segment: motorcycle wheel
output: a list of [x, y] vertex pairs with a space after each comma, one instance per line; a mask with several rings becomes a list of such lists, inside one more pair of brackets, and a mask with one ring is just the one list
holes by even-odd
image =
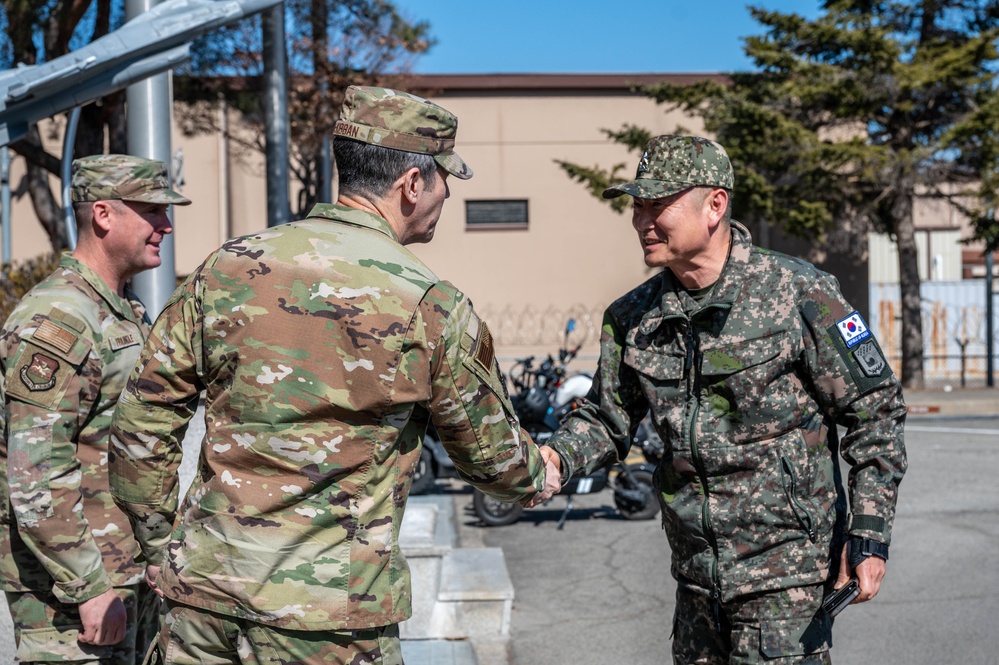
[[524, 511], [523, 507], [516, 503], [506, 503], [491, 497], [476, 489], [473, 498], [473, 507], [476, 515], [486, 526], [503, 526], [515, 523], [520, 519]]
[[[643, 469], [631, 469], [631, 475], [637, 485], [634, 489], [640, 490], [646, 499], [639, 508], [632, 505], [626, 505], [618, 499], [615, 493], [615, 505], [618, 511], [627, 520], [646, 520], [654, 518], [660, 511], [653, 484], [653, 472]], [[624, 481], [624, 476], [618, 475], [618, 482]]]
[[419, 461], [417, 463], [410, 490], [410, 495], [419, 495], [428, 493], [433, 487], [435, 483], [435, 478], [433, 470], [432, 453], [428, 448], [423, 447]]

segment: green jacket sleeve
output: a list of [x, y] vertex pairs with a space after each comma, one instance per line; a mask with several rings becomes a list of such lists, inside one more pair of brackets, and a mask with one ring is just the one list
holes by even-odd
[[538, 448], [519, 425], [508, 397], [494, 353], [492, 338], [487, 326], [475, 313], [469, 300], [448, 284], [442, 283], [432, 288], [423, 301], [419, 314], [427, 324], [443, 322], [432, 356], [430, 413], [443, 445], [454, 463], [461, 478], [495, 498], [506, 501], [525, 501], [544, 488], [545, 467]]
[[201, 364], [200, 312], [199, 281], [196, 273], [178, 289], [156, 321], [117, 405], [112, 423], [109, 462], [111, 491], [115, 501], [129, 517], [146, 561], [153, 565], [162, 565], [177, 513], [179, 485], [178, 471], [182, 454], [182, 443], [189, 421], [193, 417], [203, 385], [199, 375]]
[[847, 429], [840, 446], [841, 455], [849, 464], [849, 496], [851, 519], [848, 531], [851, 535], [871, 538], [889, 545], [899, 485], [907, 467], [903, 430], [906, 412], [900, 384], [891, 369], [877, 341], [859, 317], [853, 325], [854, 333], [849, 328], [857, 313], [843, 298], [833, 277], [825, 276], [803, 299], [801, 309], [806, 325], [804, 339], [807, 373], [828, 419]]
[[5, 359], [5, 417], [7, 424], [7, 476], [10, 506], [21, 539], [54, 580], [53, 592], [61, 602], [78, 603], [103, 593], [112, 585], [102, 562], [101, 554], [81, 509], [81, 465], [77, 457], [77, 438], [82, 420], [91, 409], [101, 381], [101, 366], [98, 358], [90, 354], [95, 342], [79, 319], [66, 312], [55, 310], [36, 316], [21, 329], [21, 339], [12, 356]]
[[548, 443], [561, 456], [563, 481], [575, 476], [585, 476], [600, 468], [627, 456], [633, 435], [649, 407], [634, 372], [622, 362], [625, 332], [608, 308], [603, 317], [598, 366], [591, 389], [579, 408], [570, 413]]

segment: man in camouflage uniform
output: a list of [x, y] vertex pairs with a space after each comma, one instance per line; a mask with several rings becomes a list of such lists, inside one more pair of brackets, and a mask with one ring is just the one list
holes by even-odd
[[[828, 663], [832, 621], [820, 608], [824, 592], [858, 577], [863, 601], [875, 597], [884, 574], [898, 487], [906, 466], [903, 437], [905, 410], [899, 384], [862, 318], [843, 298], [836, 280], [806, 262], [753, 246], [747, 228], [730, 219], [729, 204], [734, 182], [731, 164], [722, 146], [705, 138], [660, 135], [648, 144], [634, 180], [605, 190], [607, 199], [629, 193], [634, 198], [633, 219], [648, 266], [665, 269], [611, 305], [604, 315], [598, 372], [585, 406], [572, 414], [548, 443], [559, 453], [563, 478], [583, 474], [626, 455], [635, 429], [648, 410], [667, 450], [657, 473], [664, 525], [672, 550], [672, 572], [679, 586], [673, 632], [674, 663]], [[837, 450], [850, 465], [848, 506], [838, 470]], [[837, 441], [837, 424], [847, 429], [843, 441]]]
[[[544, 456], [517, 423], [498, 370], [490, 332], [465, 295], [437, 277], [403, 245], [430, 241], [448, 191], [447, 176], [469, 179], [473, 172], [453, 150], [458, 119], [440, 106], [407, 94], [379, 88], [349, 87], [335, 132], [334, 150], [340, 176], [338, 205], [318, 204], [306, 219], [226, 242], [179, 288], [158, 320], [115, 412], [111, 461], [112, 493], [131, 518], [147, 560], [161, 569], [155, 583], [169, 607], [158, 645], [166, 663], [229, 662], [331, 663], [402, 663], [397, 624], [412, 615], [409, 570], [399, 546], [399, 529], [426, 428], [432, 420], [461, 477], [499, 499], [525, 502], [547, 498], [559, 485], [553, 463], [547, 488]], [[204, 389], [207, 427], [198, 472], [171, 538], [177, 508], [177, 472], [182, 435]]]
[[29, 292], [0, 329], [0, 363], [6, 396], [3, 402], [6, 425], [0, 445], [0, 577], [13, 616], [18, 661], [134, 663], [156, 631], [158, 601], [142, 580], [144, 567], [135, 560], [140, 551], [126, 516], [114, 504], [109, 496], [106, 460], [111, 415], [149, 327], [144, 308], [126, 285], [133, 275], [160, 264], [159, 244], [172, 230], [166, 206], [191, 203], [170, 189], [164, 164], [126, 155], [100, 155], [74, 161], [71, 194], [77, 222], [79, 244], [71, 254], [63, 254], [59, 269]]

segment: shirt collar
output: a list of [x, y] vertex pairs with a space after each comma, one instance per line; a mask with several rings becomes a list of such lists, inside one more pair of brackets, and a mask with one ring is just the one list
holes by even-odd
[[337, 204], [319, 203], [313, 207], [308, 216], [310, 218], [322, 218], [374, 230], [383, 233], [399, 243], [399, 238], [386, 220], [380, 216], [366, 211]]
[[[118, 315], [136, 323], [136, 315], [129, 300], [120, 296], [94, 271], [69, 253], [65, 252], [61, 256], [59, 266], [79, 274], [87, 283]], [[126, 294], [131, 293], [126, 286]]]

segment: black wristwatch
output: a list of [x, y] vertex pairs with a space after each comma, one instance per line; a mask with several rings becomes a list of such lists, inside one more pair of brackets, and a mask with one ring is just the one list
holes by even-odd
[[851, 569], [855, 569], [859, 564], [871, 556], [877, 556], [887, 561], [889, 557], [889, 546], [881, 542], [871, 539], [854, 536], [850, 536], [848, 547], [848, 559]]

